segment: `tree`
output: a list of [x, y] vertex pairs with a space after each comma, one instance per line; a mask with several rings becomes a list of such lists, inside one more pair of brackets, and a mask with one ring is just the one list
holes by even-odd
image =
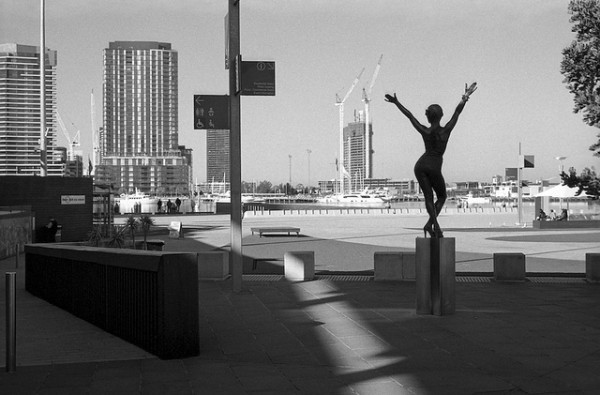
[[571, 187], [579, 187], [578, 196], [583, 190], [588, 195], [596, 198], [600, 197], [600, 179], [593, 169], [585, 168], [578, 177], [575, 169], [571, 167], [568, 174], [563, 171], [561, 177], [564, 185]]
[[272, 192], [272, 188], [273, 186], [271, 182], [266, 180], [259, 182], [256, 189], [257, 193], [268, 193]]
[[138, 227], [139, 223], [137, 219], [132, 215], [130, 215], [127, 219], [125, 224], [125, 228], [128, 229], [131, 235], [133, 248], [135, 249], [135, 233]]
[[[563, 59], [561, 63], [561, 72], [565, 77], [564, 82], [574, 97], [574, 114], [583, 111], [583, 121], [590, 126], [600, 127], [600, 0], [571, 0], [568, 9], [571, 15], [570, 22], [574, 24], [571, 30], [576, 34], [576, 38], [568, 47], [563, 50]], [[599, 140], [589, 148], [596, 156], [600, 156], [600, 133], [598, 133]]]
[[142, 217], [141, 215], [139, 222], [142, 228], [143, 233], [144, 247], [147, 251], [147, 236], [149, 232], [151, 226], [154, 225], [154, 220], [148, 215], [143, 215]]

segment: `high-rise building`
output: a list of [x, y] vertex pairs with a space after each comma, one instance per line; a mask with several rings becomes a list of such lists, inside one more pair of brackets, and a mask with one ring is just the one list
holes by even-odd
[[100, 183], [110, 183], [120, 187], [121, 193], [132, 193], [136, 191], [159, 195], [190, 194], [191, 167], [178, 144], [178, 52], [173, 50], [170, 43], [133, 41], [118, 41], [109, 43], [109, 47], [104, 50], [103, 127], [101, 134], [100, 151], [101, 163], [96, 168], [96, 181]]
[[230, 130], [213, 130], [209, 129], [206, 133], [207, 139], [207, 182], [213, 182], [213, 181], [229, 183], [230, 181]]
[[[40, 52], [39, 47], [9, 43], [0, 45], [0, 175], [41, 175], [40, 139], [41, 134]], [[60, 152], [56, 148], [56, 75], [57, 55], [56, 51], [45, 49], [45, 96], [47, 176], [62, 176], [64, 166]]]
[[[366, 163], [366, 155], [365, 142], [367, 137], [365, 133], [365, 124], [360, 111], [354, 122], [347, 125], [343, 130], [344, 161], [343, 165], [346, 172], [346, 190], [357, 191], [364, 189], [365, 185], [365, 177], [373, 171], [367, 172]], [[371, 156], [369, 162], [372, 167], [372, 151], [367, 154]], [[372, 132], [369, 136], [371, 139]]]

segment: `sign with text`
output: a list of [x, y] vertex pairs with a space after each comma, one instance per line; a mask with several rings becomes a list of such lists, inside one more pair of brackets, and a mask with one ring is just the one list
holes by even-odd
[[229, 129], [229, 95], [194, 95], [194, 129], [200, 130], [205, 129]]
[[275, 96], [275, 62], [265, 61], [241, 61], [241, 95], [250, 96]]
[[85, 195], [61, 195], [61, 205], [84, 205], [85, 203]]

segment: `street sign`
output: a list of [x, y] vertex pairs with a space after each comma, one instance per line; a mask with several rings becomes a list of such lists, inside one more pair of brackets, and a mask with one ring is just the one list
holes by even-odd
[[230, 129], [229, 122], [229, 95], [194, 95], [194, 129], [200, 130], [205, 129]]
[[523, 162], [524, 168], [534, 168], [534, 155], [524, 155], [524, 164]]
[[250, 96], [275, 96], [275, 62], [263, 61], [241, 61], [241, 95]]

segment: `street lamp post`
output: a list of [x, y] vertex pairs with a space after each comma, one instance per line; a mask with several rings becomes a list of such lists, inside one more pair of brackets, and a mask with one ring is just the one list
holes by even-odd
[[[554, 158], [559, 161], [559, 175], [561, 175], [564, 171], [564, 166], [563, 161], [567, 158], [563, 156], [558, 156]], [[560, 204], [559, 206], [562, 211], [562, 206], [563, 200], [561, 197], [559, 200]]]
[[307, 149], [307, 153], [308, 163], [308, 179], [307, 186], [309, 189], [309, 194], [310, 192], [310, 154], [313, 152], [309, 149]]

